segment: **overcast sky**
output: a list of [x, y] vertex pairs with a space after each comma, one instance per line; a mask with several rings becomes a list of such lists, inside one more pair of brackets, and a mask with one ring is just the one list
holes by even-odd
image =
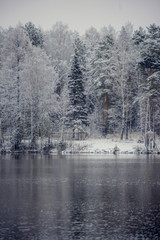
[[144, 27], [148, 26], [153, 23], [160, 25], [160, 0], [0, 0], [0, 26], [7, 29], [10, 25], [14, 27], [20, 22], [24, 24], [29, 21], [33, 22], [37, 27], [41, 26], [43, 30], [49, 30], [57, 21], [61, 21], [69, 26], [70, 30], [76, 30], [82, 35], [86, 30], [92, 26], [98, 30], [104, 26], [112, 25], [117, 31], [120, 30], [121, 26], [125, 25], [128, 21], [132, 23], [135, 30], [140, 26]]

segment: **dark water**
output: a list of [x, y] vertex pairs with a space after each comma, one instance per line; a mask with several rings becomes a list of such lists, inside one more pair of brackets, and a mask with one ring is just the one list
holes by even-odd
[[0, 161], [0, 240], [61, 240], [84, 239], [88, 240], [113, 239], [160, 239], [160, 158], [153, 156], [144, 156], [140, 157], [132, 156], [127, 157], [101, 156], [80, 157], [76, 156], [64, 156], [60, 157], [56, 156], [26, 155], [19, 155], [15, 156], [1, 156]]

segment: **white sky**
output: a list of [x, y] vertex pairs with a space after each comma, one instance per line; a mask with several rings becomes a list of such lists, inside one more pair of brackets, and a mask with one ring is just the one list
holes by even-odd
[[0, 26], [7, 29], [10, 25], [14, 27], [20, 22], [24, 24], [29, 21], [33, 22], [37, 27], [41, 26], [43, 30], [49, 30], [57, 21], [61, 21], [69, 26], [70, 30], [76, 30], [82, 35], [86, 30], [92, 26], [98, 30], [105, 26], [112, 25], [117, 31], [120, 30], [121, 26], [125, 25], [128, 21], [132, 23], [135, 30], [140, 26], [144, 27], [148, 26], [153, 23], [160, 25], [160, 0], [0, 0]]

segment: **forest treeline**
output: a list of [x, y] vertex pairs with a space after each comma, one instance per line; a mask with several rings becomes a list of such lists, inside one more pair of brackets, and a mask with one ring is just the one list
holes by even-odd
[[128, 139], [128, 135], [132, 132], [139, 132], [142, 137], [149, 131], [160, 134], [160, 27], [152, 24], [144, 29], [141, 26], [138, 30], [134, 31], [131, 23], [129, 23], [122, 27], [120, 31], [116, 32], [112, 26], [105, 27], [99, 31], [92, 27], [81, 37], [77, 32], [72, 32], [67, 25], [57, 22], [50, 31], [44, 31], [36, 27], [33, 23], [29, 22], [24, 25], [19, 25], [13, 28], [4, 29], [0, 28], [0, 145], [1, 149], [6, 143], [10, 145], [12, 149], [17, 150], [21, 148], [24, 139], [29, 139], [31, 148], [35, 148], [38, 138], [44, 138], [51, 139], [54, 134], [58, 134], [62, 140], [65, 133], [68, 133], [74, 136], [74, 129], [85, 132], [90, 136], [105, 136], [110, 133], [119, 133], [120, 139]]

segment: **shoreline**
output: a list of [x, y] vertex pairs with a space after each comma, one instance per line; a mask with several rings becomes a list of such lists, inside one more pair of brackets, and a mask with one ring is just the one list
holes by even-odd
[[16, 154], [20, 153], [29, 154], [37, 154], [64, 155], [74, 155], [72, 154], [81, 155], [137, 155], [148, 154], [159, 155], [160, 153], [160, 141], [157, 137], [156, 145], [156, 149], [149, 149], [147, 150], [144, 144], [144, 142], [139, 142], [138, 137], [140, 135], [136, 134], [138, 135], [133, 135], [127, 140], [121, 140], [116, 136], [111, 135], [106, 138], [90, 138], [83, 140], [71, 140], [61, 141], [58, 139], [51, 139], [51, 145], [47, 145], [49, 146], [45, 148], [47, 140], [45, 138], [42, 144], [39, 139], [37, 142], [36, 148], [31, 149], [29, 146], [29, 140], [28, 142], [24, 142], [24, 148], [17, 150], [11, 150], [11, 148], [4, 147], [1, 151], [1, 154]]

